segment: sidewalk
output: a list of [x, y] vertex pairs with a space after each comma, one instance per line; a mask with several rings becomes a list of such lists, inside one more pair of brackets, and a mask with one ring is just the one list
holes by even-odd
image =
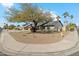
[[[54, 43], [53, 44], [23, 44], [23, 43], [18, 42], [15, 39], [12, 38], [11, 35], [9, 35], [7, 32], [3, 32], [2, 35], [1, 35], [2, 37], [1, 37], [1, 41], [0, 41], [4, 50], [3, 52], [9, 55], [28, 55], [29, 53], [35, 53], [35, 55], [37, 54], [37, 55], [40, 55], [39, 53], [41, 53], [41, 55], [47, 55], [45, 53], [57, 53], [58, 52], [64, 51], [73, 48], [74, 46], [76, 46], [77, 42], [78, 42], [78, 35], [77, 35], [77, 31], [75, 31], [70, 33], [62, 40], [60, 42]], [[38, 52], [40, 52], [38, 53]]]

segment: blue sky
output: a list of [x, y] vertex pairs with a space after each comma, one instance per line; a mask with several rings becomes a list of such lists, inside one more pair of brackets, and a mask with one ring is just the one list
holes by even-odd
[[[69, 14], [74, 15], [73, 22], [77, 24], [78, 26], [79, 24], [79, 4], [77, 3], [38, 3], [35, 5], [37, 5], [41, 8], [49, 10], [58, 15], [61, 16], [61, 20], [63, 24], [64, 20], [64, 19], [62, 15], [65, 11], [69, 12]], [[4, 23], [7, 23], [7, 20], [3, 17], [6, 16], [5, 11], [6, 11], [6, 7], [9, 7], [10, 9], [10, 7], [15, 5], [16, 7], [17, 8], [18, 8], [18, 4], [0, 4], [0, 26], [2, 27]]]

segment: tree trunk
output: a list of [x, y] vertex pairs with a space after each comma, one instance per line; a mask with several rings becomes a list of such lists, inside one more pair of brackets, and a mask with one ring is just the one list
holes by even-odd
[[32, 28], [32, 32], [36, 32], [37, 30], [37, 23], [34, 19], [33, 21], [34, 25]]

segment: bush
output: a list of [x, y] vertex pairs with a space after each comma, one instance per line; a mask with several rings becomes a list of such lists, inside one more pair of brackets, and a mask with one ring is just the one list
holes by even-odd
[[13, 28], [14, 30], [16, 26], [12, 25], [8, 26], [8, 29], [12, 30]]
[[74, 23], [70, 23], [69, 26], [69, 30], [72, 31], [75, 29], [75, 24]]

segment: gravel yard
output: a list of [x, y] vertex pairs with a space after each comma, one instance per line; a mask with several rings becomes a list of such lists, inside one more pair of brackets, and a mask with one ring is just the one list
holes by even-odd
[[[48, 44], [55, 43], [61, 40], [62, 40], [61, 35], [61, 33], [55, 33], [57, 32], [51, 33], [34, 33], [20, 32], [10, 32], [10, 35], [17, 41], [22, 43], [31, 44]], [[66, 31], [65, 36], [68, 34]]]

